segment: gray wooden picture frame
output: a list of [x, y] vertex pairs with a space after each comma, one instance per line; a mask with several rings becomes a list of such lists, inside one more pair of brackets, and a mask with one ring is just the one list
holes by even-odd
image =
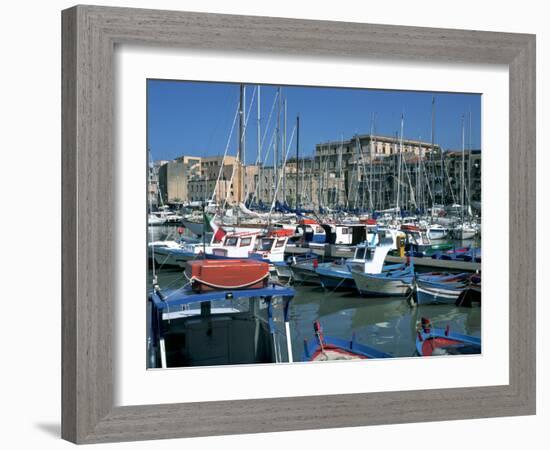
[[[87, 6], [78, 6], [62, 11], [62, 423], [62, 438], [78, 443], [86, 443], [265, 432], [535, 414], [535, 364], [535, 35], [381, 25]], [[115, 285], [113, 261], [114, 226], [112, 210], [114, 202], [113, 162], [115, 149], [113, 141], [114, 101], [113, 53], [116, 45], [125, 43], [196, 49], [259, 52], [275, 55], [313, 55], [329, 58], [379, 58], [428, 62], [458, 62], [478, 64], [503, 64], [509, 66], [510, 219], [509, 337], [510, 384], [499, 386], [228, 401], [113, 407], [113, 312]]]

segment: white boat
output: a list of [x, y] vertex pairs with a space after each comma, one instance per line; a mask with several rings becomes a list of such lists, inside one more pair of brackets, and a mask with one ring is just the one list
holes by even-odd
[[283, 262], [284, 260], [285, 249], [288, 241], [289, 235], [282, 230], [281, 231], [275, 230], [259, 240], [257, 249], [251, 252], [251, 255], [255, 255], [260, 258], [267, 260], [273, 263], [278, 262]]
[[427, 235], [430, 240], [442, 240], [448, 237], [449, 231], [449, 229], [439, 224], [431, 224], [427, 229]]
[[356, 266], [351, 266], [351, 272], [357, 288], [360, 293], [364, 295], [381, 296], [403, 296], [408, 294], [411, 290], [414, 271], [411, 267], [400, 264], [394, 266], [388, 267], [384, 271], [384, 263], [387, 253], [391, 250], [391, 245], [385, 243], [376, 247], [371, 260], [365, 261], [364, 267]]
[[166, 223], [166, 219], [157, 215], [153, 214], [149, 214], [148, 217], [148, 225], [150, 226], [154, 226], [163, 225]]
[[472, 226], [469, 224], [465, 223], [460, 225], [459, 225], [453, 229], [453, 235], [455, 239], [466, 240], [473, 239], [477, 233], [477, 229]]

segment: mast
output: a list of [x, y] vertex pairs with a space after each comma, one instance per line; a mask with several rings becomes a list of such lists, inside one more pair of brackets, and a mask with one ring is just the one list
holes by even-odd
[[465, 172], [465, 143], [464, 120], [464, 116], [462, 116], [462, 159], [461, 182], [461, 222], [463, 226], [464, 220], [464, 215], [465, 185], [464, 170]]
[[[284, 103], [284, 118], [283, 125], [284, 129], [283, 134], [283, 151], [286, 152], [287, 150], [287, 100], [285, 96]], [[283, 204], [286, 204], [286, 164], [282, 166], [283, 174], [282, 184], [283, 196]], [[284, 154], [283, 157], [284, 160]]]
[[402, 160], [403, 138], [404, 120], [404, 116], [402, 112], [401, 118], [400, 131], [399, 146], [398, 169], [398, 175], [397, 198], [397, 202], [396, 209], [400, 209], [400, 200], [401, 182]]
[[470, 217], [471, 215], [471, 179], [471, 167], [472, 149], [472, 145], [471, 141], [472, 135], [472, 118], [471, 109], [469, 112], [469, 142], [468, 147], [469, 151], [468, 160], [468, 166], [467, 164], [468, 170], [468, 213]]
[[341, 201], [342, 181], [342, 174], [343, 176], [342, 167], [342, 163], [343, 141], [343, 134], [341, 134], [341, 138], [338, 157], [338, 168], [339, 172], [338, 179], [338, 199], [337, 201], [339, 206], [341, 206]]
[[[432, 96], [431, 120], [431, 164], [433, 172], [432, 181], [431, 191], [435, 193], [435, 179], [436, 175], [435, 166], [434, 153], [435, 143], [434, 145], [435, 137], [435, 96]], [[434, 212], [434, 199], [432, 196], [432, 217]], [[442, 203], [443, 205], [443, 200]]]
[[373, 193], [372, 187], [373, 169], [373, 164], [372, 166], [374, 152], [373, 151], [373, 142], [374, 120], [374, 112], [372, 115], [370, 135], [370, 147], [369, 170], [369, 204], [371, 211], [374, 209], [372, 197]]
[[281, 103], [281, 89], [279, 86], [278, 91], [278, 99], [277, 118], [276, 139], [274, 151], [274, 183], [276, 183], [278, 179], [278, 167], [279, 157], [280, 135], [280, 125]]
[[298, 210], [299, 204], [299, 179], [300, 175], [299, 150], [299, 139], [300, 121], [299, 114], [296, 118], [296, 131], [297, 129], [296, 136], [296, 181], [295, 204], [295, 209]]
[[243, 84], [241, 84], [240, 87], [239, 115], [239, 136], [237, 158], [238, 175], [237, 192], [235, 197], [239, 203], [242, 199], [242, 189], [243, 185], [242, 166], [244, 155], [244, 103], [245, 89]]
[[261, 109], [260, 90], [261, 86], [259, 84], [257, 87], [257, 158], [256, 162], [257, 168], [257, 178], [258, 192], [258, 196], [261, 196], [261, 162], [260, 164], [261, 156]]

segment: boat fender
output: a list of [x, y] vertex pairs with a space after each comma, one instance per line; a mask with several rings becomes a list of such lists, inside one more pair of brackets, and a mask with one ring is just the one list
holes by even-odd
[[314, 269], [318, 268], [318, 264], [319, 264], [317, 259], [314, 259], [313, 262], [313, 267]]
[[182, 226], [178, 227], [177, 230], [178, 234], [182, 235], [184, 231], [184, 227]]
[[446, 326], [445, 332], [445, 336], [449, 336], [450, 329], [450, 325], [448, 323]]

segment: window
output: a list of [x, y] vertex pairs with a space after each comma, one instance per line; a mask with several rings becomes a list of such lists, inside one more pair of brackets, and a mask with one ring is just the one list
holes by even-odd
[[236, 237], [227, 237], [225, 241], [225, 246], [236, 246], [238, 241], [238, 238]]
[[279, 248], [285, 245], [286, 239], [278, 239], [276, 245], [277, 248]]
[[269, 251], [272, 247], [273, 239], [262, 239], [261, 244], [261, 250], [264, 251]]
[[345, 235], [349, 234], [349, 232], [348, 228], [342, 228], [342, 234]]
[[241, 238], [240, 247], [242, 247], [249, 246], [252, 240], [251, 236], [246, 238]]

